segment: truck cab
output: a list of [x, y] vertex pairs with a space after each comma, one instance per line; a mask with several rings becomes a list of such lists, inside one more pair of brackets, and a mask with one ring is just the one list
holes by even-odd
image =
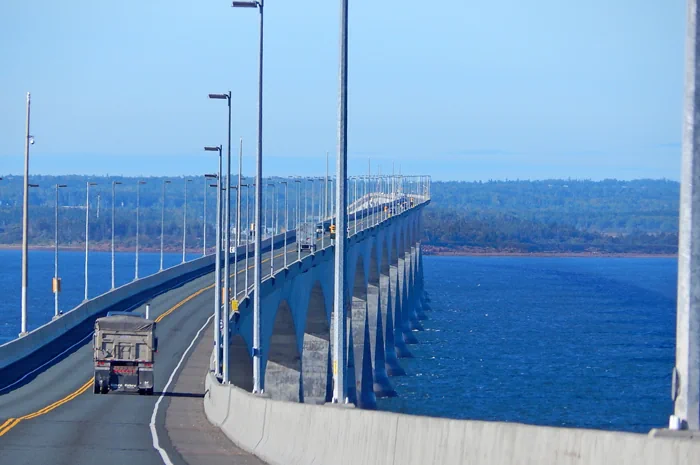
[[157, 349], [156, 322], [146, 318], [139, 314], [133, 314], [122, 312], [113, 312], [95, 321], [93, 340], [94, 366], [94, 394], [100, 393], [105, 394], [110, 391], [138, 392], [140, 394], [152, 395], [154, 388], [154, 379], [153, 372], [155, 353]]

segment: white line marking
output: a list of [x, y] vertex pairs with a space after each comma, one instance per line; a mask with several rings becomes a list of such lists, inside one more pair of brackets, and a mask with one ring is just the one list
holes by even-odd
[[173, 465], [166, 451], [162, 448], [160, 446], [155, 422], [159, 406], [176, 374], [191, 349], [202, 332], [209, 324], [214, 316], [212, 313], [205, 323], [199, 330], [183, 354], [177, 365], [172, 372], [163, 390], [154, 407], [149, 425], [152, 434], [153, 446], [159, 453], [163, 461], [167, 465]]
[[40, 366], [31, 371], [26, 374], [21, 378], [13, 383], [7, 386], [0, 389], [0, 393], [11, 388], [42, 368], [50, 364], [58, 358], [72, 349], [77, 346], [83, 343], [87, 339], [92, 337], [93, 331], [91, 333], [51, 359]]

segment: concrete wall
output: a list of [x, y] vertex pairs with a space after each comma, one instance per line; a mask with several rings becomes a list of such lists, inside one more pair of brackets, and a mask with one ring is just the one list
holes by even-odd
[[278, 401], [254, 395], [232, 386], [221, 386], [212, 375], [207, 375], [204, 403], [205, 412], [210, 421], [221, 428], [230, 439], [244, 449], [257, 455], [271, 465], [322, 464], [334, 465], [383, 464], [417, 465], [434, 464], [554, 465], [609, 464], [621, 465], [700, 464], [700, 442], [687, 439], [676, 439], [636, 434], [579, 429], [541, 427], [512, 423], [457, 420], [389, 413], [325, 405], [313, 405]]

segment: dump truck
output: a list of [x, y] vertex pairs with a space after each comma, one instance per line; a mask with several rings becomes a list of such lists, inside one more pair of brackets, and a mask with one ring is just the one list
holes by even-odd
[[118, 313], [99, 318], [95, 321], [93, 340], [94, 358], [94, 394], [100, 393], [105, 394], [111, 391], [137, 392], [142, 395], [152, 395], [154, 388], [154, 357], [157, 350], [156, 322], [146, 318], [139, 314], [127, 313]]

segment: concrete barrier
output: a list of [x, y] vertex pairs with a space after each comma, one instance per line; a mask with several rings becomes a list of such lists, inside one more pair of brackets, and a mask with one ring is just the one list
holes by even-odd
[[556, 465], [608, 464], [625, 465], [682, 465], [700, 463], [700, 441], [629, 433], [567, 428], [541, 427], [514, 423], [456, 420], [363, 410], [338, 406], [322, 406], [275, 401], [245, 392], [234, 386], [221, 386], [210, 373], [206, 379], [207, 392], [204, 399], [205, 414], [236, 444], [272, 465], [326, 464], [330, 465], [385, 464], [417, 465], [432, 464], [467, 464], [503, 465], [507, 464]]
[[215, 256], [206, 256], [162, 271], [127, 284], [84, 302], [57, 318], [33, 330], [24, 336], [0, 345], [0, 370], [5, 368], [25, 358], [56, 340], [85, 321], [116, 306], [130, 308], [139, 305], [144, 301], [171, 288], [182, 284], [213, 269]]

